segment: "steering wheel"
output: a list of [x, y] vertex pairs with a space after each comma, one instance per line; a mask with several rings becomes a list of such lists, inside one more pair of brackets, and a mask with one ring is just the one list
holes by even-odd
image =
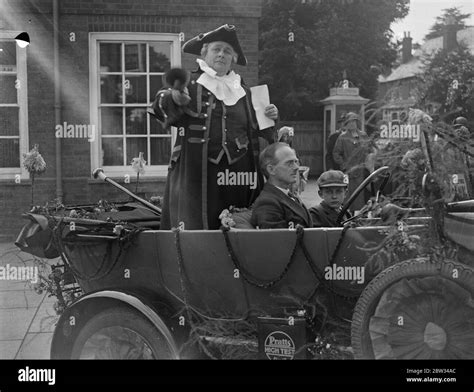
[[[382, 166], [373, 172], [366, 178], [364, 180], [355, 190], [343, 206], [337, 218], [337, 223], [340, 224], [345, 214], [354, 201], [365, 188], [368, 184], [373, 182], [375, 178], [388, 171], [390, 167], [386, 166]], [[387, 184], [391, 174], [387, 174], [376, 192], [376, 202], [378, 202], [381, 193]], [[346, 221], [347, 222], [353, 219], [352, 218]], [[360, 214], [356, 216], [360, 216]]]

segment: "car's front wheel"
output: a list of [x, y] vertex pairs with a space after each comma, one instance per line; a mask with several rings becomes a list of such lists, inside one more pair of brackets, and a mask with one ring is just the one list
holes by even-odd
[[174, 342], [169, 337], [169, 331], [160, 330], [145, 317], [138, 312], [129, 308], [119, 306], [104, 310], [91, 318], [80, 331], [73, 345], [71, 357], [75, 359], [171, 359], [175, 358]]

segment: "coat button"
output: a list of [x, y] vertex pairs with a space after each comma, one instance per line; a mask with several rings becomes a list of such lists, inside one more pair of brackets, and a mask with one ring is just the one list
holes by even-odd
[[191, 83], [192, 84], [194, 85], [196, 82], [195, 80], [192, 80]]
[[203, 126], [202, 130], [207, 130], [207, 127], [205, 126]]
[[203, 117], [206, 118], [209, 116], [206, 114], [204, 114]]
[[229, 130], [225, 129], [224, 128], [224, 132], [227, 132]]

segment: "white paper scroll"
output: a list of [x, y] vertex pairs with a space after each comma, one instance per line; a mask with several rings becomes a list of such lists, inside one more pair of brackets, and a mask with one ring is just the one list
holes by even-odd
[[265, 116], [264, 111], [266, 107], [270, 104], [270, 100], [269, 93], [267, 85], [261, 85], [259, 86], [251, 87], [252, 103], [255, 110], [258, 123], [260, 129], [264, 129], [275, 125], [275, 121]]

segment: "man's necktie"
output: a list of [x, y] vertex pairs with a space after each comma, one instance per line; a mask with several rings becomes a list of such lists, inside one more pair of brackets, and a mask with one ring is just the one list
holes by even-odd
[[291, 199], [295, 201], [296, 203], [301, 205], [301, 201], [298, 196], [294, 193], [293, 192], [289, 192], [288, 195]]

